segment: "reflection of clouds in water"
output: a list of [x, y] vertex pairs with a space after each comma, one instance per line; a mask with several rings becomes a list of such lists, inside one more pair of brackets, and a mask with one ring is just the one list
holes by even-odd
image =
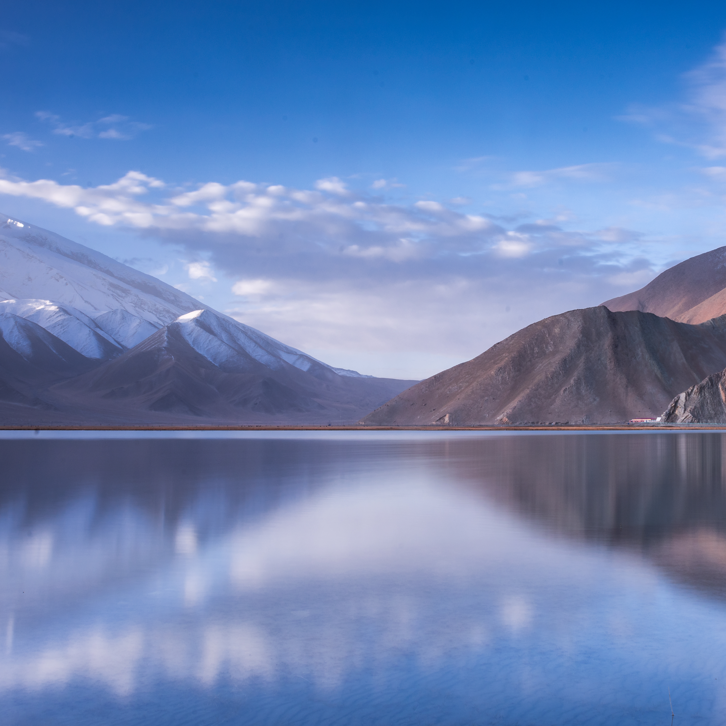
[[183, 523], [178, 527], [175, 539], [175, 550], [177, 554], [184, 555], [192, 555], [197, 551], [198, 543], [196, 530], [193, 524], [187, 523]]
[[20, 557], [24, 565], [31, 568], [42, 568], [48, 565], [52, 556], [53, 548], [53, 536], [51, 532], [47, 531], [42, 531], [31, 534], [23, 544], [20, 550]]
[[0, 512], [0, 611], [48, 605], [58, 608], [65, 597], [74, 597], [77, 593], [102, 588], [105, 583], [113, 582], [122, 574], [163, 561], [170, 549], [157, 525], [147, 513], [137, 508], [123, 506], [98, 514], [93, 496], [80, 496], [67, 506], [36, 522], [31, 532], [24, 525], [22, 508], [10, 505]]
[[207, 580], [205, 576], [201, 571], [194, 569], [186, 573], [183, 584], [183, 600], [186, 606], [193, 606], [198, 604], [203, 598], [206, 593], [207, 587]]
[[162, 625], [155, 629], [133, 626], [114, 632], [101, 628], [73, 633], [65, 642], [42, 647], [39, 651], [0, 659], [0, 691], [22, 688], [37, 690], [64, 685], [77, 678], [91, 680], [104, 685], [119, 696], [129, 695], [148, 677], [184, 680], [209, 688], [225, 677], [241, 684], [256, 678], [269, 683], [282, 674], [308, 680], [321, 690], [334, 690], [354, 671], [367, 663], [381, 665], [392, 661], [404, 652], [413, 655], [424, 668], [431, 669], [452, 650], [479, 652], [486, 648], [491, 627], [485, 623], [486, 613], [481, 614], [478, 621], [453, 619], [442, 627], [436, 626], [425, 602], [408, 597], [395, 597], [387, 602], [376, 601], [377, 618], [365, 618], [354, 601], [343, 613], [332, 613], [322, 608], [313, 614], [314, 620], [287, 618], [284, 612], [275, 613], [276, 626], [245, 619], [212, 622], [195, 628], [185, 625]]
[[500, 620], [514, 635], [526, 629], [531, 625], [533, 617], [533, 607], [529, 600], [521, 596], [509, 596], [502, 601], [500, 609]]
[[[495, 605], [483, 600], [477, 609], [458, 611], [455, 597], [449, 602], [451, 588], [465, 591], [484, 577], [493, 563], [519, 560], [523, 536], [504, 515], [472, 504], [466, 492], [425, 486], [410, 487], [388, 483], [384, 486], [326, 491], [277, 511], [256, 523], [236, 528], [199, 546], [196, 530], [189, 520], [175, 530], [173, 547], [183, 558], [169, 560], [163, 572], [163, 624], [157, 628], [106, 624], [103, 629], [77, 633], [61, 644], [33, 646], [32, 639], [0, 664], [0, 688], [42, 688], [66, 683], [76, 677], [96, 679], [121, 696], [132, 691], [142, 674], [194, 681], [208, 688], [224, 676], [242, 682], [255, 677], [269, 682], [282, 672], [308, 680], [324, 691], [337, 688], [347, 675], [366, 664], [388, 662], [408, 652], [425, 668], [434, 669], [453, 649], [482, 650], [500, 626]], [[151, 590], [125, 592], [137, 602], [130, 618], [145, 617]], [[203, 603], [207, 619], [195, 627], [179, 622], [185, 610]], [[111, 559], [117, 538], [111, 530], [105, 549]], [[309, 595], [315, 587], [325, 588], [329, 596]], [[60, 552], [58, 562], [68, 562], [67, 553]], [[159, 537], [148, 527], [147, 537]], [[150, 541], [151, 552], [160, 547]]]
[[14, 636], [14, 615], [11, 614], [8, 618], [6, 628], [6, 652], [8, 654], [12, 652]]
[[206, 628], [202, 637], [203, 645], [202, 654], [196, 676], [206, 686], [213, 685], [223, 671], [227, 671], [236, 681], [244, 681], [252, 677], [260, 677], [270, 681], [274, 675], [277, 660], [271, 640], [262, 630], [249, 623], [229, 624], [225, 627], [217, 625]]
[[73, 678], [84, 677], [100, 681], [120, 696], [130, 694], [134, 690], [136, 670], [144, 653], [144, 637], [139, 629], [132, 628], [116, 636], [109, 635], [101, 629], [95, 629], [71, 639], [63, 645], [44, 648], [34, 656], [13, 658], [7, 664], [0, 661], [0, 689], [25, 688], [34, 690], [65, 685]]
[[232, 534], [229, 546], [231, 557], [229, 577], [237, 588], [254, 590], [278, 581], [287, 582], [309, 577], [336, 578], [389, 573], [421, 573], [465, 582], [474, 567], [516, 559], [531, 537], [506, 513], [472, 503], [471, 494], [428, 485], [413, 487], [401, 484], [387, 483], [383, 486], [329, 491], [301, 502], [298, 506], [274, 513], [257, 525], [240, 528]]
[[[150, 679], [166, 678], [210, 688], [226, 677], [240, 684], [255, 678], [267, 683], [287, 675], [311, 682], [320, 690], [334, 690], [359, 669], [379, 670], [408, 656], [424, 671], [435, 671], [454, 653], [485, 654], [502, 638], [533, 631], [534, 618], [567, 619], [551, 602], [535, 602], [529, 583], [546, 580], [551, 589], [570, 592], [593, 585], [593, 553], [573, 551], [526, 528], [521, 522], [464, 489], [436, 485], [419, 474], [413, 481], [386, 478], [367, 486], [349, 485], [319, 490], [247, 521], [235, 515], [216, 528], [200, 525], [205, 499], [190, 502], [175, 527], [165, 531], [149, 513], [126, 506], [110, 510], [99, 523], [92, 507], [71, 507], [45, 522], [30, 557], [22, 554], [22, 531], [16, 528], [9, 550], [16, 581], [29, 583], [28, 599], [44, 600], [52, 584], [71, 593], [82, 581], [88, 588], [85, 603], [93, 628], [48, 633], [36, 639], [19, 620], [12, 649], [0, 663], [0, 690], [53, 688], [77, 678], [95, 680], [122, 697]], [[137, 562], [147, 565], [119, 586], [114, 568]], [[132, 604], [115, 612], [108, 609], [108, 582], [118, 589], [113, 595]], [[46, 551], [52, 559], [43, 579], [29, 579]]]

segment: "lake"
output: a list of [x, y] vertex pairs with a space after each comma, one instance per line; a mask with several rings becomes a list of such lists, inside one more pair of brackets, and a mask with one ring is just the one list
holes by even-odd
[[402, 725], [528, 724], [718, 724], [726, 722], [726, 436], [711, 432], [578, 433], [370, 432], [361, 431], [188, 434], [5, 433], [0, 445], [0, 724], [186, 724]]

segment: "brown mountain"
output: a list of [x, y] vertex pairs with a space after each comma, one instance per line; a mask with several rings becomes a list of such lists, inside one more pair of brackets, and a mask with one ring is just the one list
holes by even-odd
[[639, 311], [613, 312], [602, 306], [556, 315], [529, 326], [497, 344], [478, 357], [440, 373], [408, 389], [366, 417], [362, 422], [372, 425], [423, 425], [436, 423], [458, 425], [565, 422], [576, 423], [599, 423], [622, 422], [634, 417], [657, 416], [676, 393], [726, 366], [726, 316], [698, 325], [685, 324]]
[[637, 310], [643, 312], [648, 312], [680, 322], [696, 324], [726, 314], [726, 247], [722, 247], [689, 259], [665, 271], [640, 290], [605, 302], [603, 305], [612, 311]]

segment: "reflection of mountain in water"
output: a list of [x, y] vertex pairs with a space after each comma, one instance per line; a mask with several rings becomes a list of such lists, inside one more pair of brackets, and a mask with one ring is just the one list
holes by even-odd
[[[77, 540], [79, 517], [84, 518], [85, 537], [108, 536], [109, 527], [128, 529], [130, 546], [144, 556], [171, 557], [191, 530], [197, 546], [242, 524], [262, 518], [341, 479], [341, 472], [356, 470], [360, 462], [373, 462], [380, 471], [397, 470], [405, 459], [424, 460], [434, 472], [446, 471], [446, 478], [504, 504], [558, 532], [601, 543], [640, 550], [680, 576], [715, 588], [726, 572], [726, 439], [717, 433], [677, 434], [634, 435], [541, 435], [419, 439], [415, 441], [250, 440], [148, 439], [85, 441], [19, 441], [7, 443], [0, 492], [0, 512], [12, 512], [12, 532], [5, 527], [5, 537], [39, 537], [51, 520], [75, 520]], [[149, 530], [142, 539], [127, 527], [131, 510], [135, 525]], [[121, 555], [126, 567], [134, 558], [127, 551]]]
[[[596, 702], [600, 714], [603, 683], [620, 683], [623, 672], [641, 675], [633, 690], [646, 692], [679, 642], [680, 665], [707, 684], [690, 696], [697, 705], [709, 699], [714, 676], [702, 663], [721, 662], [720, 609], [690, 619], [693, 598], [682, 598], [664, 578], [653, 576], [652, 560], [676, 577], [716, 592], [725, 569], [721, 437], [717, 435], [455, 435], [431, 432], [401, 435], [351, 433], [346, 435], [218, 440], [6, 441], [0, 445], [4, 466], [0, 490], [0, 627], [5, 631], [5, 648], [0, 650], [0, 706], [21, 702], [24, 693], [56, 714], [86, 706], [75, 687], [88, 680], [140, 707], [136, 720], [125, 713], [103, 723], [162, 722], [143, 707], [147, 686], [154, 682], [177, 684], [171, 697], [156, 700], [177, 707], [179, 722], [206, 697], [215, 703], [238, 697], [236, 717], [246, 723], [279, 723], [320, 724], [320, 694], [349, 710], [330, 712], [329, 722], [356, 723], [344, 714], [360, 714], [361, 704], [391, 702], [407, 693], [417, 709], [423, 701], [430, 710], [402, 722], [482, 723], [482, 712], [503, 723], [562, 723], [542, 716], [566, 710], [571, 722], [586, 723]], [[603, 547], [580, 546], [575, 537], [644, 552], [647, 558], [615, 556]], [[665, 613], [654, 606], [664, 588], [676, 608]], [[602, 664], [591, 665], [604, 633], [608, 644]], [[540, 685], [523, 695], [520, 685], [537, 672]], [[381, 721], [374, 709], [357, 723]], [[623, 723], [622, 713], [615, 711], [609, 722]]]
[[458, 479], [468, 486], [515, 509], [555, 531], [575, 537], [639, 551], [680, 580], [726, 597], [726, 437], [716, 433], [676, 433], [672, 434], [514, 436], [450, 444], [448, 455], [455, 457]]
[[21, 608], [27, 616], [36, 608], [57, 607], [59, 598], [79, 599], [114, 583], [169, 564], [180, 552], [199, 549], [233, 529], [261, 518], [326, 484], [326, 469], [315, 462], [348, 456], [345, 445], [323, 454], [319, 445], [307, 442], [252, 441], [184, 439], [133, 439], [129, 440], [33, 440], [5, 441], [2, 445], [3, 475], [0, 479], [0, 576], [5, 584], [0, 590], [0, 611]]

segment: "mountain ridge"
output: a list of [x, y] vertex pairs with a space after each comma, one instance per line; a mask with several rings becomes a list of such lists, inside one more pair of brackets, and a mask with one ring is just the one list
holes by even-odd
[[690, 258], [666, 270], [642, 288], [634, 292], [607, 301], [601, 304], [614, 312], [622, 312], [632, 310], [648, 312], [680, 322], [698, 324], [719, 316], [726, 314], [726, 245]]
[[361, 422], [368, 425], [456, 425], [552, 423], [612, 423], [626, 421], [634, 417], [653, 417], [662, 411], [675, 394], [726, 365], [726, 316], [698, 325], [691, 325], [637, 311], [613, 312], [601, 306], [556, 315], [528, 326], [471, 360], [442, 372], [411, 387], [364, 418]]

